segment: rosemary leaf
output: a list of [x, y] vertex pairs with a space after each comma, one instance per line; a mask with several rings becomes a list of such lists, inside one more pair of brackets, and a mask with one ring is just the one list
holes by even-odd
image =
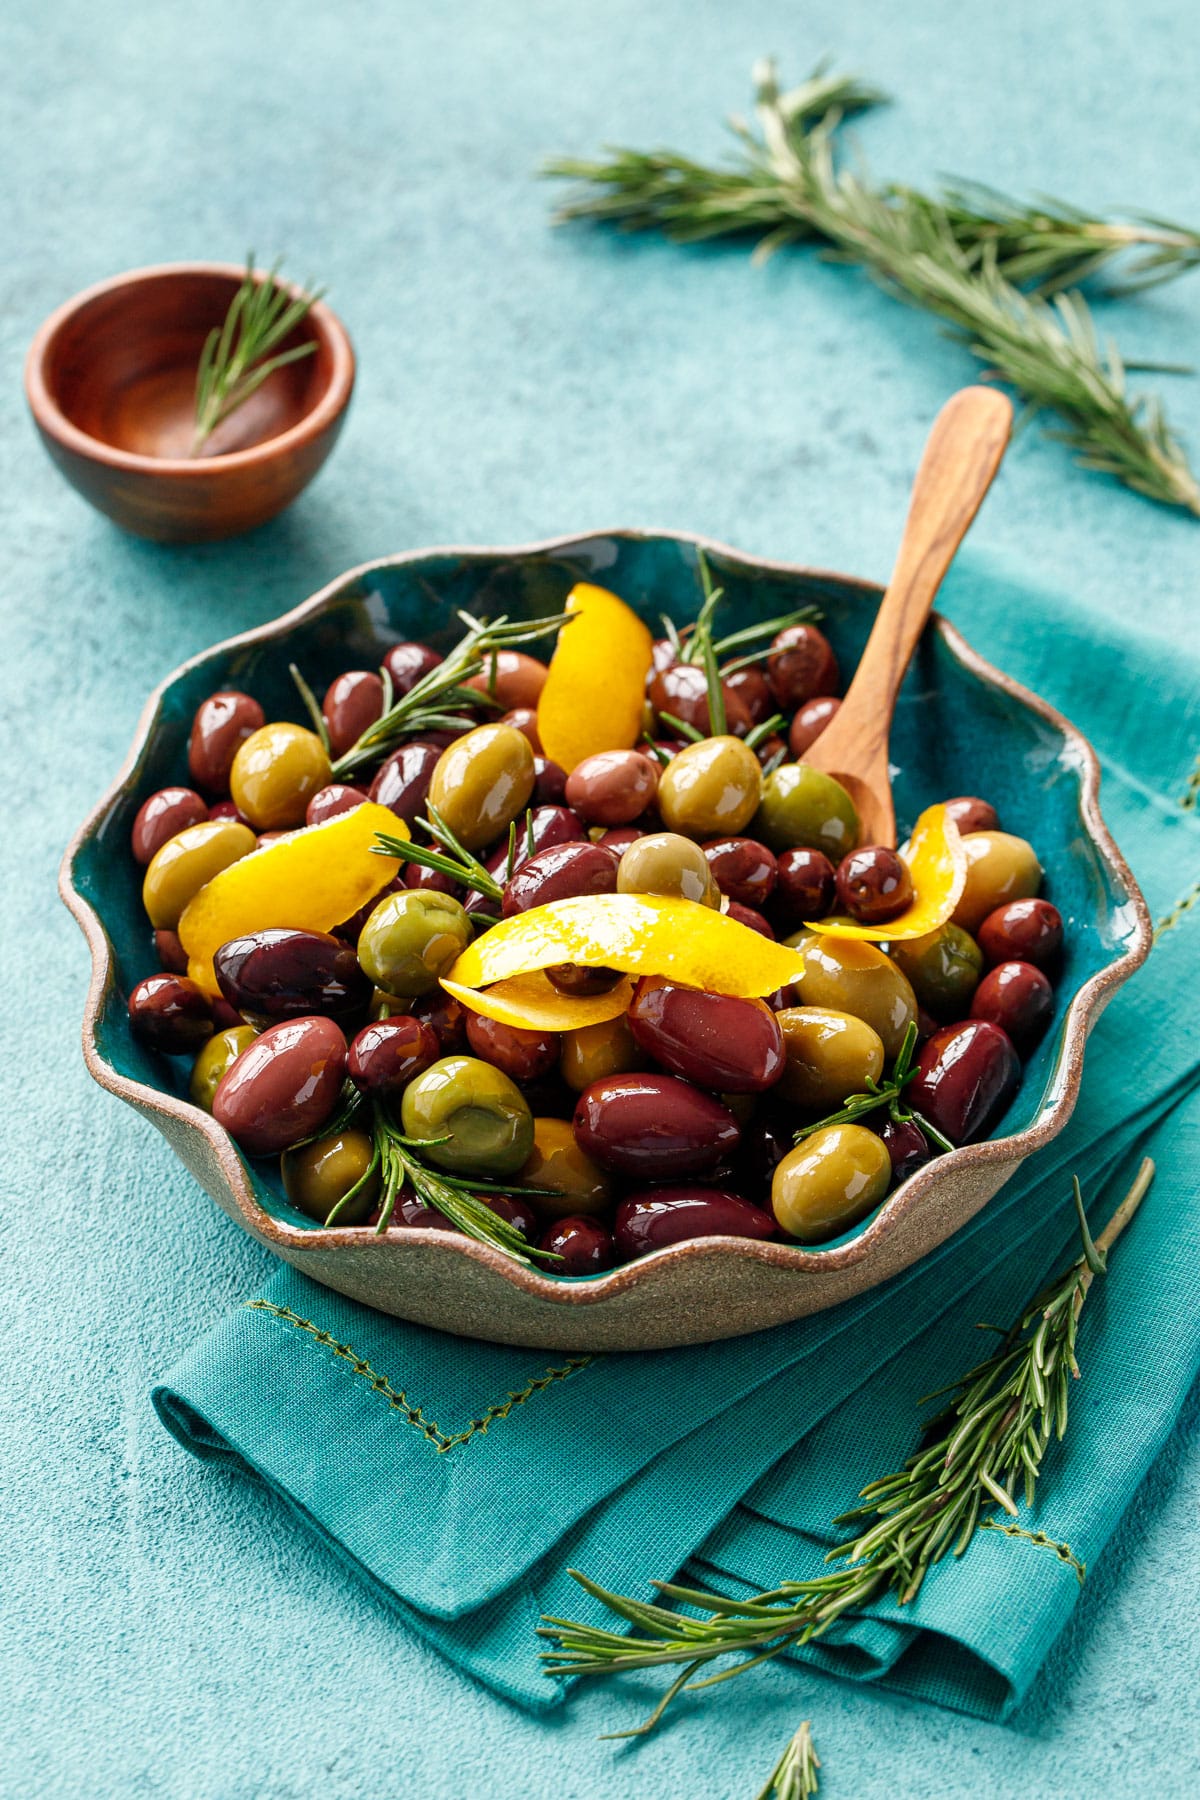
[[325, 290], [291, 290], [278, 281], [279, 262], [261, 277], [255, 273], [253, 252], [248, 256], [245, 276], [228, 309], [222, 326], [213, 328], [203, 346], [197, 370], [194, 431], [190, 455], [199, 456], [213, 432], [247, 400], [277, 370], [316, 352], [316, 341], [309, 341], [282, 351], [276, 349], [302, 321]]

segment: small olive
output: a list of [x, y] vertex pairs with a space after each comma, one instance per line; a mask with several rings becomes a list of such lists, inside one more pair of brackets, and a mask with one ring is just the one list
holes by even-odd
[[662, 773], [658, 784], [657, 807], [667, 829], [700, 839], [741, 833], [757, 810], [763, 789], [762, 772], [756, 754], [735, 736], [719, 736], [691, 744], [674, 756]]
[[828, 857], [818, 850], [794, 848], [782, 852], [777, 861], [777, 878], [773, 911], [784, 928], [796, 928], [808, 921], [821, 919], [832, 910], [835, 897], [835, 869]]
[[917, 1017], [917, 1000], [904, 973], [872, 943], [815, 933], [805, 937], [800, 945], [803, 961], [797, 984], [801, 1005], [826, 1008], [850, 1014], [870, 1025], [882, 1040], [885, 1055], [889, 1060], [898, 1053], [907, 1025]]
[[626, 847], [621, 857], [617, 875], [617, 891], [621, 893], [682, 898], [716, 908], [720, 903], [720, 893], [705, 854], [693, 840], [672, 831], [646, 835]]
[[193, 1053], [213, 1034], [214, 1022], [210, 1001], [201, 988], [185, 975], [158, 973], [139, 981], [129, 994], [128, 1009], [131, 1026], [136, 1037], [151, 1048], [170, 1055]]
[[526, 653], [512, 650], [499, 650], [486, 656], [483, 670], [462, 684], [488, 694], [504, 709], [536, 709], [540, 695], [548, 676], [547, 665]]
[[[373, 1157], [373, 1141], [364, 1131], [346, 1130], [285, 1152], [280, 1160], [284, 1189], [291, 1204], [322, 1225], [336, 1204], [366, 1175]], [[379, 1193], [379, 1175], [373, 1170], [346, 1209], [339, 1213], [336, 1225], [362, 1224], [374, 1209]]]
[[995, 830], [999, 828], [999, 820], [995, 808], [988, 802], [976, 796], [958, 796], [944, 802], [947, 815], [963, 835], [985, 830]]
[[566, 778], [565, 801], [588, 825], [617, 826], [626, 825], [646, 811], [654, 799], [659, 779], [657, 761], [635, 749], [605, 751], [583, 759]]
[[135, 861], [146, 867], [160, 847], [186, 828], [205, 821], [209, 818], [209, 809], [199, 794], [188, 787], [173, 786], [152, 793], [142, 804], [134, 820], [131, 832], [131, 846]]
[[1042, 881], [1042, 869], [1032, 846], [1022, 838], [997, 830], [980, 830], [963, 837], [963, 847], [967, 857], [967, 877], [962, 895], [953, 915], [954, 922], [971, 932], [975, 932], [993, 910], [1008, 902], [1029, 898], [1037, 894]]
[[194, 1062], [189, 1080], [189, 1096], [194, 1104], [211, 1114], [213, 1097], [221, 1080], [238, 1056], [255, 1040], [255, 1029], [247, 1024], [215, 1033], [202, 1047]]
[[913, 896], [912, 878], [908, 867], [893, 849], [882, 844], [858, 847], [841, 860], [836, 873], [837, 896], [845, 911], [861, 923], [875, 925], [894, 919], [911, 904]]
[[626, 1013], [614, 1019], [564, 1032], [560, 1057], [560, 1072], [565, 1085], [579, 1094], [594, 1081], [604, 1076], [635, 1072], [644, 1068], [648, 1059], [633, 1037]]
[[835, 863], [856, 846], [860, 829], [857, 811], [849, 794], [834, 778], [803, 763], [783, 763], [764, 780], [761, 803], [751, 832], [778, 853], [798, 846], [821, 851]]
[[387, 993], [410, 999], [433, 990], [472, 940], [471, 922], [462, 904], [451, 896], [434, 891], [407, 889], [386, 895], [371, 912], [358, 938], [358, 957], [364, 971], [373, 982]]
[[534, 789], [534, 752], [525, 734], [508, 724], [489, 724], [464, 734], [441, 753], [430, 783], [428, 801], [468, 850], [478, 849], [493, 841], [526, 806]]
[[151, 923], [157, 929], [175, 929], [191, 898], [225, 868], [257, 848], [255, 833], [247, 826], [225, 817], [192, 825], [165, 842], [150, 861], [143, 883], [142, 898]]
[[908, 978], [920, 1004], [939, 1022], [948, 1022], [966, 1017], [983, 969], [983, 956], [974, 938], [959, 925], [949, 923], [921, 937], [896, 941], [891, 948], [892, 959]]
[[533, 1120], [533, 1146], [521, 1171], [518, 1185], [546, 1190], [530, 1196], [539, 1215], [549, 1221], [578, 1214], [588, 1215], [606, 1212], [611, 1200], [611, 1178], [578, 1144], [570, 1121], [551, 1117], [538, 1117]]
[[411, 1081], [403, 1095], [401, 1112], [404, 1134], [417, 1139], [444, 1139], [423, 1151], [430, 1161], [447, 1170], [483, 1177], [510, 1177], [526, 1163], [534, 1144], [534, 1123], [528, 1104], [514, 1082], [500, 1070], [474, 1057], [450, 1056], [441, 1059]]
[[290, 830], [304, 825], [308, 801], [333, 778], [329, 756], [316, 733], [293, 724], [279, 722], [262, 726], [239, 745], [230, 773], [230, 786], [233, 802], [257, 831]]
[[884, 1046], [878, 1032], [862, 1020], [845, 1012], [817, 1006], [801, 1006], [780, 1010], [774, 1017], [783, 1037], [786, 1062], [778, 1090], [786, 1099], [816, 1113], [839, 1109], [850, 1094], [863, 1092], [881, 1076], [884, 1064]]
[[202, 702], [194, 716], [188, 743], [188, 765], [193, 779], [203, 791], [214, 794], [228, 794], [231, 768], [237, 749], [249, 736], [265, 724], [262, 706], [252, 697], [237, 690], [226, 690], [211, 695]]
[[817, 627], [810, 624], [799, 624], [783, 628], [774, 638], [767, 656], [767, 678], [776, 702], [783, 707], [796, 707], [817, 696], [836, 694], [840, 681], [837, 659], [827, 638]]
[[331, 755], [340, 756], [351, 748], [365, 731], [382, 716], [384, 692], [382, 679], [377, 672], [369, 670], [351, 670], [335, 678], [327, 690], [322, 703], [322, 712], [329, 738]]
[[794, 715], [788, 734], [788, 744], [792, 757], [799, 760], [831, 721], [842, 704], [838, 698], [830, 696], [818, 696], [802, 704]]
[[893, 1170], [888, 1149], [879, 1136], [860, 1125], [846, 1124], [826, 1127], [805, 1139], [777, 1165], [772, 1181], [771, 1204], [778, 1223], [789, 1236], [802, 1243], [815, 1244], [834, 1238], [864, 1218], [886, 1196]]

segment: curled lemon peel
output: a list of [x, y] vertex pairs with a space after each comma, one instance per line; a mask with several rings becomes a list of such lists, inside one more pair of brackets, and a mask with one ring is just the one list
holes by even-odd
[[559, 1032], [604, 1023], [625, 1013], [632, 999], [632, 983], [627, 977], [603, 994], [588, 996], [568, 995], [557, 990], [545, 974], [539, 971], [512, 977], [482, 991], [460, 985], [444, 977], [441, 986], [471, 1011], [506, 1025], [522, 1029]]
[[559, 636], [537, 707], [537, 726], [543, 754], [569, 773], [585, 758], [603, 751], [632, 748], [641, 738], [646, 676], [650, 667], [653, 641], [649, 629], [623, 601], [604, 588], [581, 582], [569, 593], [564, 608], [574, 616]]
[[967, 859], [960, 833], [943, 803], [927, 808], [918, 819], [911, 838], [900, 853], [910, 872], [915, 897], [909, 906], [895, 918], [879, 925], [865, 925], [839, 915], [807, 923], [806, 929], [823, 934], [878, 943], [922, 937], [948, 923], [963, 893], [967, 871]]

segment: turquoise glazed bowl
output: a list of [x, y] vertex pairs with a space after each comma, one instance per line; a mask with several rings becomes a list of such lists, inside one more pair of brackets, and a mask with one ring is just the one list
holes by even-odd
[[557, 611], [572, 584], [584, 578], [611, 588], [655, 626], [664, 611], [682, 625], [694, 616], [701, 593], [696, 551], [702, 546], [728, 598], [731, 629], [815, 601], [844, 670], [855, 668], [882, 592], [861, 580], [755, 559], [684, 535], [612, 531], [515, 549], [437, 549], [390, 557], [350, 572], [274, 623], [216, 646], [172, 673], [148, 701], [126, 766], [66, 852], [61, 891], [92, 946], [93, 968], [83, 1027], [84, 1058], [97, 1081], [153, 1119], [210, 1194], [255, 1237], [314, 1279], [387, 1312], [474, 1337], [563, 1350], [645, 1349], [721, 1338], [760, 1329], [836, 1304], [897, 1273], [953, 1234], [1067, 1121], [1077, 1095], [1086, 1034], [1108, 998], [1149, 953], [1150, 925], [1144, 902], [1098, 811], [1099, 766], [1087, 741], [1049, 706], [981, 660], [947, 622], [933, 616], [899, 696], [891, 743], [900, 831], [931, 801], [970, 791], [993, 801], [1005, 826], [1032, 840], [1046, 868], [1046, 889], [1066, 921], [1066, 950], [1053, 1024], [1026, 1069], [1020, 1089], [993, 1137], [935, 1159], [895, 1190], [872, 1217], [841, 1240], [817, 1249], [733, 1239], [704, 1239], [673, 1246], [595, 1278], [571, 1281], [538, 1272], [458, 1234], [315, 1227], [284, 1198], [275, 1165], [245, 1162], [221, 1127], [187, 1100], [187, 1063], [146, 1050], [131, 1034], [125, 1000], [133, 983], [158, 968], [128, 839], [135, 812], [148, 793], [186, 777], [186, 743], [192, 714], [209, 692], [229, 686], [254, 693], [271, 719], [302, 718], [287, 667], [294, 661], [318, 691], [344, 669], [375, 666], [390, 643], [415, 637], [445, 651], [462, 632], [454, 610], [534, 618]]

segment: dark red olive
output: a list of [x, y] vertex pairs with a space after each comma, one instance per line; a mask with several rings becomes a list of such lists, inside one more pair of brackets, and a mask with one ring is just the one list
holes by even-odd
[[391, 679], [394, 699], [406, 695], [426, 675], [439, 666], [441, 659], [436, 652], [424, 645], [413, 642], [403, 642], [392, 647], [384, 656], [383, 665]]
[[393, 752], [381, 766], [372, 783], [370, 791], [371, 800], [388, 808], [410, 826], [424, 810], [433, 773], [442, 753], [430, 743], [413, 741]]
[[616, 893], [619, 859], [612, 849], [588, 842], [569, 842], [552, 845], [540, 850], [517, 869], [505, 888], [502, 911], [505, 918], [558, 900], [587, 895]]
[[[438, 1209], [425, 1204], [408, 1188], [402, 1188], [397, 1195], [389, 1222], [389, 1229], [441, 1230], [458, 1233], [459, 1228]], [[377, 1226], [381, 1217], [382, 1207], [377, 1206], [366, 1222], [371, 1226]]]
[[976, 990], [971, 1007], [971, 1018], [989, 1021], [1006, 1032], [1022, 1057], [1028, 1056], [1044, 1034], [1052, 1016], [1054, 1005], [1053, 989], [1045, 974], [1031, 963], [1016, 960], [999, 963], [985, 975]]
[[609, 827], [627, 825], [644, 813], [653, 800], [658, 788], [659, 766], [653, 758], [638, 751], [629, 749], [607, 751], [585, 758], [569, 774], [566, 785], [566, 801], [588, 823]]
[[912, 879], [907, 866], [893, 849], [879, 845], [867, 845], [854, 850], [842, 858], [836, 873], [836, 894], [843, 908], [862, 924], [880, 925], [896, 917], [910, 905], [913, 895]]
[[[409, 888], [462, 896], [462, 884], [443, 872], [410, 862], [404, 866], [403, 884]], [[368, 914], [377, 902], [372, 900], [365, 909]]]
[[155, 949], [162, 969], [173, 974], [186, 975], [189, 963], [189, 959], [176, 932], [168, 929], [159, 929], [154, 932]]
[[159, 1051], [173, 1055], [194, 1052], [213, 1034], [214, 1024], [209, 1001], [199, 986], [184, 975], [161, 973], [145, 978], [134, 987], [129, 997], [128, 1008], [133, 1031], [142, 1042]]
[[526, 1196], [480, 1193], [475, 1197], [497, 1216], [520, 1232], [528, 1243], [537, 1243], [543, 1225]]
[[371, 1022], [358, 1031], [348, 1048], [347, 1069], [350, 1078], [362, 1092], [377, 1096], [398, 1096], [411, 1079], [421, 1073], [442, 1055], [442, 1047], [431, 1024], [410, 1015], [401, 1014]]
[[897, 1186], [931, 1158], [928, 1142], [915, 1121], [888, 1119], [879, 1128], [879, 1135], [887, 1148], [892, 1165], [892, 1186]]
[[962, 835], [985, 830], [999, 829], [999, 819], [995, 808], [988, 802], [976, 796], [959, 796], [946, 801], [945, 805], [947, 814]]
[[249, 822], [231, 799], [215, 802], [209, 809], [209, 819], [229, 818], [240, 824], [249, 824]]
[[939, 1022], [922, 1006], [918, 1003], [916, 1019], [918, 1043], [925, 1043], [939, 1028]]
[[831, 695], [822, 695], [805, 702], [796, 712], [789, 730], [788, 740], [791, 756], [799, 761], [838, 712], [841, 700]]
[[615, 1257], [613, 1238], [608, 1229], [594, 1218], [583, 1216], [569, 1216], [555, 1222], [542, 1234], [540, 1248], [552, 1253], [561, 1260], [544, 1264], [547, 1273], [578, 1277], [601, 1273], [612, 1267]]
[[774, 890], [777, 874], [776, 859], [772, 852], [758, 841], [743, 837], [724, 837], [704, 844], [702, 848], [716, 883], [722, 894], [744, 906], [761, 909]]
[[203, 791], [223, 796], [228, 793], [230, 772], [235, 755], [241, 744], [265, 723], [265, 715], [259, 703], [247, 694], [232, 690], [217, 692], [202, 702], [194, 717], [188, 744], [188, 764], [192, 778]]
[[602, 846], [612, 850], [619, 856], [627, 846], [645, 834], [636, 825], [607, 829], [596, 841]]
[[416, 865], [402, 865], [400, 871], [388, 884], [361, 907], [347, 920], [337, 926], [334, 935], [351, 943], [356, 944], [367, 919], [380, 901], [389, 894], [400, 891], [406, 884], [404, 879], [407, 869]]
[[757, 1093], [769, 1088], [782, 1076], [786, 1060], [782, 1033], [774, 1015], [762, 1000], [738, 998], [674, 984], [658, 976], [639, 979], [627, 1016], [631, 1033], [640, 1047], [671, 1073], [719, 1093]]
[[382, 716], [384, 697], [383, 683], [379, 673], [367, 670], [353, 670], [336, 677], [327, 690], [322, 703], [322, 712], [328, 735], [331, 756], [337, 757], [349, 750], [364, 732]]
[[572, 1124], [579, 1147], [604, 1167], [644, 1180], [667, 1179], [708, 1172], [737, 1149], [741, 1133], [732, 1112], [709, 1094], [674, 1076], [653, 1074], [628, 1074], [603, 1077], [589, 1085], [579, 1097]]
[[1020, 1080], [1020, 1062], [1011, 1040], [1003, 1030], [987, 1021], [973, 1019], [937, 1029], [920, 1049], [916, 1075], [905, 1091], [905, 1103], [926, 1116], [952, 1143], [961, 1144], [981, 1138], [989, 1132], [1011, 1100]]
[[467, 679], [463, 685], [487, 694], [497, 702], [501, 712], [516, 709], [535, 709], [548, 675], [547, 665], [525, 652], [513, 650], [500, 650], [486, 653], [483, 670]]
[[[529, 861], [528, 839], [532, 834], [534, 854], [563, 843], [584, 844], [589, 842], [586, 826], [575, 811], [564, 805], [545, 805], [534, 808], [528, 815], [528, 825], [524, 817], [517, 819], [514, 870]], [[485, 861], [490, 872], [503, 878], [508, 856], [508, 835]]]
[[768, 938], [774, 941], [776, 934], [773, 927], [763, 914], [753, 908], [747, 907], [736, 901], [729, 901], [726, 908], [727, 916]]
[[346, 1062], [347, 1044], [339, 1027], [327, 1017], [308, 1017], [275, 1024], [245, 1049], [222, 1078], [213, 1097], [213, 1116], [250, 1156], [278, 1153], [321, 1129], [337, 1105]]
[[761, 724], [775, 712], [775, 704], [764, 669], [758, 665], [750, 665], [723, 677], [723, 685], [726, 692], [735, 694], [746, 710], [753, 725]]
[[162, 789], [148, 796], [137, 812], [131, 831], [131, 847], [134, 858], [142, 866], [148, 865], [159, 848], [186, 828], [209, 819], [209, 810], [200, 794], [187, 787], [177, 786]]
[[621, 979], [621, 971], [599, 966], [594, 967], [570, 962], [548, 966], [544, 972], [559, 992], [577, 997], [590, 997], [611, 991]]
[[408, 1007], [409, 1014], [429, 1024], [438, 1040], [441, 1055], [446, 1056], [462, 1050], [466, 1042], [466, 1010], [459, 1001], [439, 986], [428, 993], [411, 1001]]
[[784, 1010], [801, 1004], [799, 988], [797, 984], [788, 984], [766, 996], [766, 1002], [773, 1012]]
[[558, 1065], [561, 1044], [559, 1033], [513, 1027], [468, 1010], [466, 1029], [468, 1044], [476, 1056], [500, 1069], [516, 1082], [540, 1080]]
[[214, 1030], [219, 1031], [244, 1027], [246, 1022], [240, 1013], [220, 994], [210, 1000]]
[[755, 747], [755, 753], [764, 769], [769, 765], [774, 768], [787, 758], [788, 753], [786, 739], [777, 733], [773, 733], [766, 738], [760, 740]]
[[792, 709], [817, 696], [836, 694], [840, 683], [838, 663], [828, 639], [817, 627], [805, 623], [783, 628], [774, 638], [767, 659], [767, 678], [776, 702], [781, 707]]
[[354, 809], [366, 801], [368, 794], [356, 786], [339, 783], [331, 783], [314, 794], [307, 804], [305, 819], [306, 825], [314, 826]]
[[[651, 683], [648, 695], [657, 713], [666, 714], [707, 735], [712, 731], [705, 671], [697, 664], [681, 663], [658, 673]], [[749, 711], [742, 699], [723, 682], [727, 732], [743, 736], [752, 723]]]
[[651, 663], [646, 682], [648, 688], [656, 674], [679, 663], [679, 651], [675, 642], [669, 638], [662, 638], [654, 641], [652, 645]]
[[536, 755], [541, 754], [541, 745], [537, 725], [537, 713], [535, 708], [527, 707], [519, 707], [511, 710], [503, 715], [498, 722], [509, 725], [518, 730], [527, 738]]
[[217, 981], [226, 1000], [253, 1022], [270, 1022], [316, 1014], [340, 1016], [366, 1006], [372, 994], [371, 983], [359, 965], [354, 949], [344, 940], [330, 934], [287, 928], [271, 928], [237, 937], [220, 946], [212, 959]]
[[807, 920], [823, 918], [832, 908], [835, 896], [835, 872], [832, 863], [822, 852], [803, 848], [792, 848], [781, 853], [777, 860], [777, 880], [772, 908], [787, 929], [795, 929]]
[[794, 1121], [759, 1111], [744, 1127], [738, 1165], [741, 1182], [750, 1195], [761, 1195], [768, 1200], [774, 1171], [778, 1164], [795, 1146]]
[[764, 1241], [779, 1235], [773, 1215], [736, 1194], [719, 1188], [688, 1184], [661, 1187], [630, 1194], [618, 1205], [614, 1225], [614, 1239], [618, 1256], [625, 1262], [672, 1244], [703, 1237], [728, 1236]]
[[1045, 972], [1054, 967], [1060, 954], [1063, 937], [1063, 921], [1057, 908], [1046, 899], [1032, 898], [1009, 902], [997, 908], [984, 920], [977, 933], [977, 940], [988, 965], [1014, 960], [1030, 963]]
[[567, 775], [560, 765], [540, 755], [535, 754], [534, 763], [535, 781], [530, 803], [536, 807], [562, 804], [564, 800]]

